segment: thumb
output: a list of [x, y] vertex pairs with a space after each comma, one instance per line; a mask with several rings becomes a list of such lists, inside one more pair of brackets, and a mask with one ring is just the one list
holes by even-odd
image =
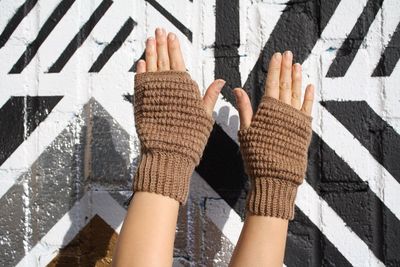
[[211, 116], [218, 98], [218, 96], [222, 89], [225, 84], [225, 80], [219, 79], [213, 82], [207, 89], [203, 97], [203, 102], [207, 113]]
[[237, 105], [240, 119], [240, 129], [245, 129], [249, 127], [252, 119], [253, 113], [252, 107], [250, 101], [250, 100], [247, 94], [243, 89], [239, 88], [235, 88], [233, 91], [235, 95]]

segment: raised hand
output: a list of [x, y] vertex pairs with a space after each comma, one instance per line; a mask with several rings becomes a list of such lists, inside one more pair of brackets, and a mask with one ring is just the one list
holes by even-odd
[[[186, 71], [185, 63], [182, 54], [179, 41], [177, 37], [174, 33], [166, 33], [165, 29], [157, 28], [155, 32], [155, 38], [151, 37], [146, 40], [145, 60], [139, 60], [137, 67], [137, 73], [164, 71], [170, 70], [181, 71]], [[218, 98], [220, 92], [225, 83], [225, 81], [221, 79], [217, 79], [208, 87], [203, 97], [203, 102], [206, 113], [212, 116], [213, 109]]]

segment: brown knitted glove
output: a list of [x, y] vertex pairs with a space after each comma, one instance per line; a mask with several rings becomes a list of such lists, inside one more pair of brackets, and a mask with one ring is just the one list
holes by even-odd
[[246, 208], [252, 214], [256, 215], [276, 217], [286, 219], [293, 220], [294, 216], [294, 205], [298, 186], [303, 182], [307, 165], [307, 158], [308, 148], [311, 138], [312, 129], [311, 127], [312, 117], [307, 115], [293, 107], [276, 99], [264, 95], [256, 113], [253, 118], [249, 128], [239, 130], [238, 135], [240, 144], [240, 148], [244, 161], [245, 169], [250, 178], [250, 190], [247, 196]]
[[135, 76], [134, 110], [136, 130], [141, 144], [140, 161], [133, 182], [133, 192], [142, 191], [153, 192], [176, 199], [182, 204], [186, 203], [188, 197], [190, 178], [201, 157], [214, 123], [214, 119], [206, 113], [197, 83], [193, 80], [187, 72], [172, 71], [150, 72], [140, 73]]

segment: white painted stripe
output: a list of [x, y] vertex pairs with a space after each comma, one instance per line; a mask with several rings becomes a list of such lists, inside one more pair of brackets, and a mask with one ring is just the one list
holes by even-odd
[[[47, 19], [58, 5], [61, 1], [47, 0], [40, 0], [36, 5], [16, 29], [11, 38], [0, 51], [0, 58], [2, 59], [0, 62], [0, 73], [8, 73], [21, 56], [25, 51], [28, 44], [32, 42], [36, 38], [38, 33]], [[34, 68], [35, 62], [31, 62]], [[32, 25], [37, 25], [33, 28]]]
[[0, 180], [0, 197], [2, 197], [15, 182], [21, 174], [29, 170], [29, 168], [32, 164], [46, 148], [68, 125], [75, 115], [74, 108], [80, 105], [79, 104], [76, 99], [66, 96], [55, 107], [49, 115], [15, 151], [0, 167], [0, 173], [2, 176]]
[[27, 1], [25, 0], [2, 0], [0, 3], [1, 16], [0, 17], [0, 34], [1, 34], [9, 22], [21, 5], [22, 5]]
[[[82, 86], [79, 79], [74, 79], [67, 75], [63, 74], [56, 74], [52, 75], [44, 74], [40, 74], [38, 80], [40, 80], [39, 95], [65, 95], [63, 99], [55, 106], [53, 110], [48, 116], [35, 130], [14, 152], [0, 167], [0, 197], [2, 197], [15, 182], [22, 173], [26, 172], [35, 160], [70, 123], [77, 123], [78, 119], [74, 117], [81, 112], [82, 107], [89, 100], [90, 94], [84, 91], [80, 92], [78, 88], [82, 88]], [[112, 79], [107, 75], [93, 75], [84, 81], [89, 85], [85, 88], [92, 88], [92, 95], [110, 114], [133, 139], [136, 135], [133, 113], [133, 108], [131, 104], [123, 99], [123, 94], [126, 94], [126, 88], [132, 84], [133, 74], [125, 71], [118, 80]], [[5, 77], [2, 82], [4, 86], [2, 89], [11, 94], [15, 84], [21, 84], [29, 74], [24, 74], [16, 76], [10, 75]], [[36, 88], [31, 88], [27, 90], [15, 90], [13, 95], [35, 95]], [[132, 158], [138, 155], [132, 154]], [[126, 118], [131, 115], [131, 119]]]
[[[193, 24], [197, 24], [196, 23], [195, 19], [198, 17], [202, 17], [199, 15], [193, 16], [193, 14], [199, 14], [201, 13], [197, 10], [196, 10], [198, 5], [201, 1], [190, 2], [189, 0], [156, 0], [160, 5], [179, 21], [187, 28], [192, 31]], [[151, 6], [151, 4], [147, 3], [147, 5]]]
[[[46, 266], [58, 253], [60, 248], [68, 244], [78, 233], [92, 218], [96, 214], [90, 213], [90, 198], [88, 194], [85, 194], [80, 201], [76, 202], [70, 211], [63, 216], [47, 233], [30, 251], [17, 265], [18, 267], [27, 266]], [[88, 215], [88, 219], [85, 223], [81, 219]]]
[[[350, 166], [361, 179], [368, 182], [371, 189], [384, 204], [400, 219], [400, 208], [398, 204], [400, 200], [400, 196], [396, 192], [400, 192], [400, 185], [388, 171], [377, 162], [363, 145], [319, 103], [322, 100], [366, 100], [378, 115], [383, 115], [381, 94], [382, 86], [381, 82], [377, 79], [370, 78], [370, 72], [366, 77], [366, 74], [357, 77], [350, 75], [349, 79], [345, 78], [324, 78], [327, 70], [332, 63], [335, 55], [327, 51], [329, 47], [340, 47], [336, 40], [329, 39], [330, 36], [334, 36], [343, 42], [346, 36], [344, 34], [353, 27], [355, 22], [349, 26], [348, 19], [353, 19], [353, 14], [361, 13], [362, 9], [365, 5], [359, 6], [359, 2], [348, 0], [342, 0], [327, 26], [322, 34], [323, 39], [318, 40], [310, 55], [303, 65], [304, 74], [303, 87], [308, 83], [312, 83], [316, 85], [316, 91], [313, 112], [313, 129], [317, 135], [327, 143], [335, 152], [340, 157]], [[346, 20], [342, 20], [345, 16]]]
[[395, 215], [400, 220], [400, 208], [398, 204], [400, 203], [400, 185], [390, 173], [376, 161], [365, 147], [342, 125], [327, 111], [322, 106], [318, 105], [321, 110], [324, 123], [323, 132], [316, 132], [335, 152], [340, 157], [348, 164], [363, 181], [367, 181], [371, 190]]
[[[30, 251], [18, 264], [17, 267], [28, 266], [47, 266], [54, 258], [58, 254], [60, 249], [68, 244], [87, 224], [97, 214], [119, 234], [126, 212], [106, 191], [89, 191], [83, 196], [81, 200], [76, 202], [70, 211], [63, 216], [47, 233]], [[87, 220], [83, 221], [86, 216]]]
[[[382, 262], [377, 259], [373, 253], [368, 247], [346, 224], [336, 213], [314, 190], [306, 181], [299, 188], [296, 200], [296, 204], [321, 231], [353, 266], [385, 266]], [[354, 253], [356, 249], [357, 253]]]
[[[84, 1], [86, 0], [77, 0], [71, 7], [44, 42], [41, 46], [37, 54], [29, 65], [25, 68], [24, 72], [31, 72], [34, 76], [38, 76], [38, 72], [47, 72], [49, 68], [59, 57], [84, 24], [88, 21], [90, 17], [99, 5], [101, 4], [102, 0]], [[65, 75], [77, 75], [80, 66], [77, 64], [73, 66], [74, 70]], [[87, 54], [84, 58], [89, 58], [91, 54]], [[90, 41], [90, 35], [85, 42]], [[107, 12], [102, 18], [103, 19], [107, 16]], [[69, 65], [69, 61], [65, 67]], [[111, 9], [113, 5], [112, 4], [109, 10]], [[86, 74], [87, 69], [84, 73]]]

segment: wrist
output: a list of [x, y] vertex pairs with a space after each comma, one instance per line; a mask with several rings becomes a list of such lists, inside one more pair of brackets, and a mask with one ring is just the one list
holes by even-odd
[[189, 192], [190, 178], [193, 172], [195, 165], [192, 160], [173, 153], [157, 152], [152, 152], [148, 151], [141, 154], [139, 164], [133, 182], [133, 192], [142, 191], [151, 192], [169, 197], [176, 200], [181, 204], [185, 203], [188, 197]]
[[267, 216], [280, 218], [288, 220], [292, 220], [294, 218], [295, 198], [296, 200], [297, 190], [299, 185], [285, 180], [273, 178], [256, 178], [251, 181], [251, 187], [248, 193], [246, 203], [247, 211], [251, 214], [261, 216]]

